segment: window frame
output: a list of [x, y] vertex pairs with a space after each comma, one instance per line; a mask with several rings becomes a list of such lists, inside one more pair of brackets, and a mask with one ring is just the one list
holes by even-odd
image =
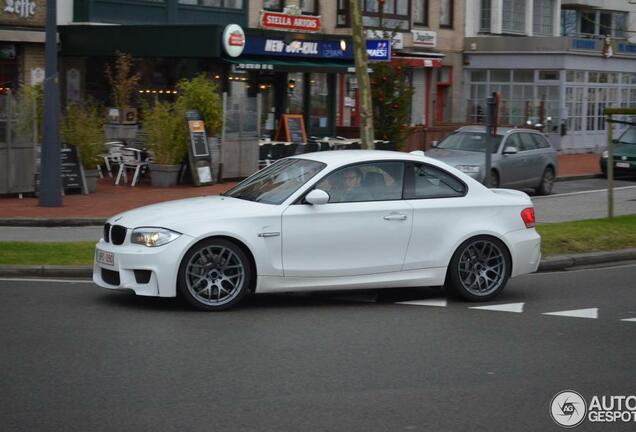
[[318, 0], [314, 0], [314, 10], [312, 11], [307, 11], [303, 9], [300, 5], [300, 1], [299, 4], [299, 6], [301, 9], [302, 14], [305, 15], [319, 16], [320, 14], [320, 1]]
[[285, 1], [283, 0], [277, 0], [279, 6], [278, 8], [274, 8], [270, 7], [269, 8], [265, 7], [264, 3], [263, 2], [263, 7], [262, 9], [266, 11], [278, 12], [282, 12], [284, 10], [285, 4], [284, 5]]
[[294, 205], [311, 205], [305, 199], [309, 193], [316, 189], [316, 186], [325, 179], [333, 174], [352, 167], [358, 167], [362, 165], [389, 163], [399, 163], [403, 165], [402, 188], [402, 192], [400, 198], [385, 200], [348, 201], [344, 202], [329, 202], [323, 205], [334, 204], [350, 204], [376, 202], [385, 202], [400, 201], [404, 200], [405, 192], [405, 183], [407, 168], [406, 164], [411, 161], [399, 159], [382, 159], [380, 160], [375, 160], [359, 162], [354, 162], [340, 166], [331, 171], [325, 173], [318, 179], [291, 204]]
[[[403, 188], [403, 199], [406, 201], [425, 200], [434, 199], [442, 199], [463, 198], [468, 194], [469, 190], [468, 184], [455, 175], [442, 168], [429, 163], [417, 161], [405, 161], [404, 187]], [[416, 165], [424, 167], [442, 172], [455, 180], [463, 186], [463, 191], [461, 195], [455, 195], [449, 196], [445, 195], [421, 197], [415, 196], [415, 180], [414, 173]]]
[[[414, 17], [413, 25], [418, 26], [429, 27], [430, 17], [430, 1], [428, 0], [414, 0], [414, 4], [416, 2], [421, 3], [423, 8], [424, 14], [424, 21], [420, 22], [415, 20], [416, 18]], [[411, 5], [411, 14], [414, 14], [415, 9], [413, 5]]]
[[[438, 24], [440, 29], [453, 29], [454, 27], [454, 11], [455, 7], [454, 6], [455, 0], [440, 0], [440, 9], [439, 7], [440, 14]], [[441, 1], [448, 1], [449, 3], [449, 12], [450, 20], [449, 24], [442, 24], [441, 21]]]

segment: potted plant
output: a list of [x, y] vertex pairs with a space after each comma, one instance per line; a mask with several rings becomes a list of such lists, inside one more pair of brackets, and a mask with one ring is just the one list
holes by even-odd
[[[124, 124], [137, 124], [137, 109], [131, 107], [133, 95], [137, 92], [138, 85], [142, 75], [138, 73], [132, 73], [133, 65], [133, 58], [128, 54], [117, 51], [117, 56], [115, 64], [114, 72], [109, 64], [106, 67], [105, 75], [111, 87], [111, 101], [115, 108], [107, 108], [108, 116], [112, 122]], [[116, 115], [111, 115], [112, 112], [116, 112]]]
[[[215, 180], [218, 179], [219, 168], [221, 161], [220, 137], [223, 126], [223, 105], [216, 82], [206, 76], [206, 74], [201, 74], [190, 80], [181, 80], [177, 86], [178, 94], [176, 102], [176, 107], [179, 112], [184, 114], [189, 110], [195, 110], [200, 113], [205, 123], [208, 140], [208, 144], [211, 154], [213, 176]], [[184, 116], [181, 121], [185, 121]]]
[[103, 118], [100, 113], [101, 111], [95, 104], [84, 102], [86, 103], [79, 103], [69, 104], [66, 108], [61, 120], [61, 136], [63, 144], [76, 146], [78, 150], [80, 161], [83, 167], [88, 192], [92, 193], [96, 191], [97, 178], [99, 177], [98, 166], [102, 161], [100, 157], [105, 151], [104, 143], [105, 143], [104, 123]]
[[162, 102], [150, 107], [144, 108], [142, 126], [147, 135], [147, 145], [152, 154], [153, 161], [150, 165], [151, 179], [152, 186], [159, 187], [167, 187], [176, 185], [182, 161], [184, 160], [187, 152], [187, 135], [184, 117], [184, 113], [172, 104]]

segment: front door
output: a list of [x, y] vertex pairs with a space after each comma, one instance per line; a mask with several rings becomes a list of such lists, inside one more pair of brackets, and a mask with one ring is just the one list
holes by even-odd
[[400, 162], [373, 162], [343, 168], [329, 175], [315, 186], [330, 194], [330, 201], [322, 205], [312, 205], [303, 203], [292, 205], [285, 210], [282, 217], [283, 261], [285, 277], [351, 276], [401, 271], [411, 232], [413, 209], [402, 197], [404, 164]]

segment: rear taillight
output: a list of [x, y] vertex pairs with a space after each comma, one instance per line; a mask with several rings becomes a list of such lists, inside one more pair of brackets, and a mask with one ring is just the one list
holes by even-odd
[[531, 228], [535, 226], [535, 215], [534, 208], [530, 207], [532, 208], [525, 208], [521, 213], [521, 217], [526, 227], [527, 228]]

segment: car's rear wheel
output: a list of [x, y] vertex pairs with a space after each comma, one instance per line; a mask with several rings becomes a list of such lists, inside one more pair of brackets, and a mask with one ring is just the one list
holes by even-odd
[[180, 266], [178, 278], [178, 288], [181, 295], [193, 306], [199, 309], [209, 311], [218, 311], [227, 309], [238, 303], [248, 293], [253, 275], [249, 260], [245, 253], [234, 243], [225, 239], [211, 238], [202, 241], [193, 246], [185, 255]]
[[551, 167], [547, 167], [543, 174], [542, 179], [540, 184], [535, 190], [538, 195], [549, 195], [552, 191], [553, 186], [555, 178], [554, 169]]
[[462, 243], [453, 256], [449, 265], [446, 283], [447, 289], [453, 294], [470, 301], [484, 301], [492, 299], [504, 289], [510, 273], [511, 261], [506, 246], [498, 239], [488, 236], [476, 236]]
[[496, 170], [492, 170], [491, 172], [490, 181], [490, 188], [499, 188], [500, 186], [500, 180], [498, 172]]

